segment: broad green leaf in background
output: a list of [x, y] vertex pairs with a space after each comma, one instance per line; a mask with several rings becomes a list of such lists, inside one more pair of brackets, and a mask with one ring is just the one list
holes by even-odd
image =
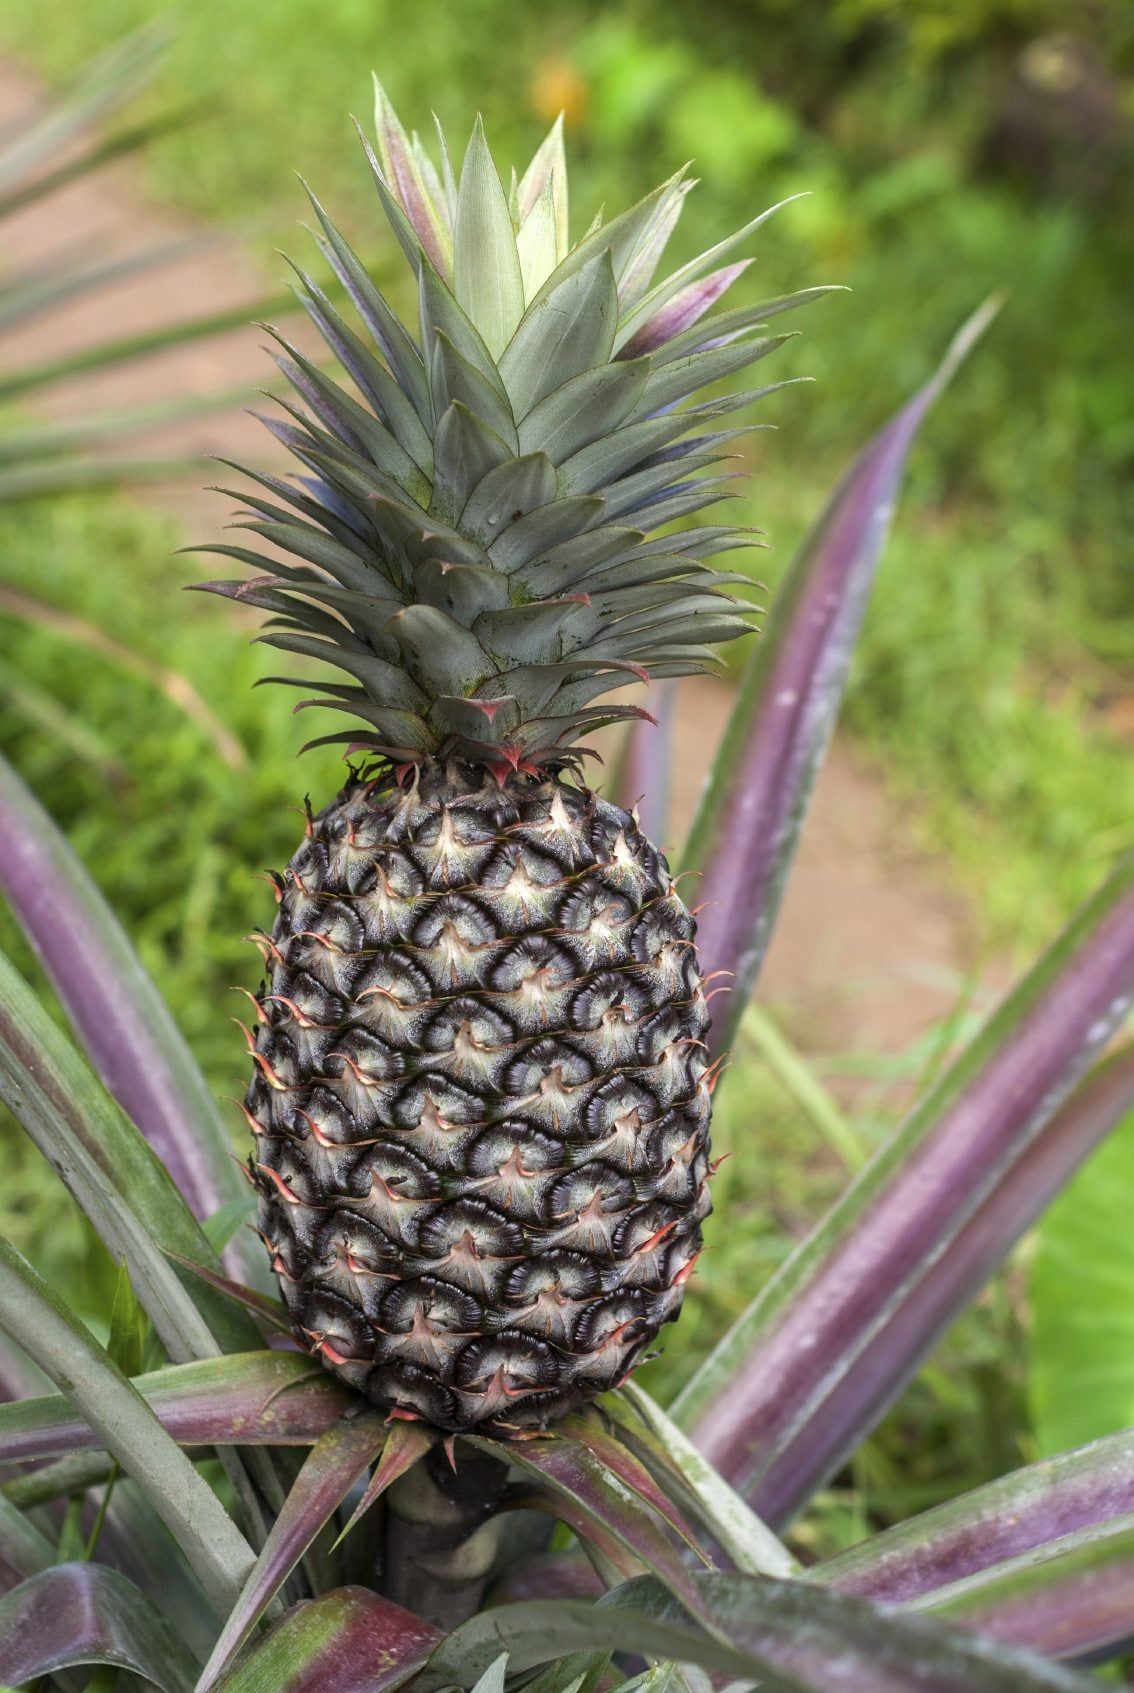
[[1039, 1230], [1030, 1281], [1032, 1321], [1029, 1389], [1040, 1452], [1051, 1454], [1134, 1425], [1134, 1254], [1131, 1250], [1131, 1218], [1134, 1211], [1134, 1115], [1132, 1111], [1056, 1200]]

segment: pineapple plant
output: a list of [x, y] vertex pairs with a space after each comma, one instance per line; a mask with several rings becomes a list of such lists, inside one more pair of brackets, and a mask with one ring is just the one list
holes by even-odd
[[[367, 724], [347, 737], [352, 773], [281, 879], [247, 1110], [257, 1132], [259, 1216], [284, 1297], [274, 1298], [210, 1089], [127, 938], [49, 816], [0, 758], [0, 886], [48, 974], [90, 1064], [0, 955], [0, 1098], [64, 1183], [120, 1271], [103, 1344], [7, 1240], [0, 1255], [0, 1684], [100, 1688], [143, 1681], [168, 1693], [530, 1693], [703, 1693], [712, 1678], [799, 1693], [1087, 1693], [1133, 1637], [1134, 1453], [1128, 1431], [1017, 1471], [804, 1566], [781, 1535], [875, 1425], [936, 1339], [1095, 1144], [1134, 1106], [1134, 1045], [1101, 1056], [1134, 996], [1134, 858], [1128, 855], [967, 1047], [952, 1060], [666, 1409], [623, 1375], [674, 1307], [705, 1207], [706, 1095], [742, 995], [707, 1029], [689, 925], [660, 858], [622, 808], [585, 788], [575, 736], [597, 715], [565, 650], [568, 607], [595, 613], [636, 558], [644, 596], [570, 650], [596, 687], [608, 666], [696, 666], [744, 620], [706, 567], [705, 604], [678, 613], [688, 562], [734, 532], [683, 531], [648, 549], [649, 505], [609, 525], [596, 492], [506, 508], [511, 525], [555, 513], [586, 596], [481, 603], [501, 567], [490, 541], [394, 492], [375, 455], [394, 416], [437, 475], [433, 403], [374, 360], [302, 282], [373, 413], [285, 348], [309, 413], [283, 426], [310, 480], [271, 482], [249, 521], [292, 556], [235, 594], [266, 607], [283, 650], [347, 661], [352, 682], [324, 692]], [[729, 920], [702, 924], [705, 971], [755, 982], [912, 440], [931, 401], [983, 322], [978, 313], [935, 376], [863, 450], [789, 570], [748, 668], [686, 852]], [[419, 273], [444, 302], [449, 198], [381, 101], [377, 182]], [[621, 343], [637, 361], [681, 337], [725, 284], [712, 256]], [[713, 496], [668, 483], [683, 423], [661, 405], [640, 422], [675, 428], [667, 446], [623, 419], [629, 466], [657, 457], [659, 505]], [[326, 240], [388, 356], [410, 347], [329, 225]], [[545, 223], [566, 192], [555, 135], [536, 170]], [[531, 260], [524, 181], [509, 217], [522, 279]], [[497, 653], [511, 611], [535, 620], [523, 657]], [[696, 331], [713, 353], [748, 325], [727, 312]], [[600, 1152], [610, 1178], [597, 1205], [571, 1185]], [[654, 250], [679, 204], [637, 210]], [[551, 966], [536, 976], [499, 976], [501, 958]], [[591, 531], [610, 571], [583, 564]], [[500, 668], [465, 672], [474, 644]], [[564, 343], [584, 333], [570, 313], [558, 320]], [[603, 1331], [612, 1292], [628, 1316]]]
[[273, 613], [264, 641], [335, 666], [347, 679], [302, 702], [354, 716], [354, 727], [322, 738], [348, 744], [352, 770], [340, 795], [308, 818], [305, 839], [276, 883], [277, 921], [262, 941], [268, 976], [257, 999], [247, 1106], [263, 1237], [300, 1341], [375, 1405], [453, 1432], [536, 1430], [623, 1381], [680, 1305], [709, 1207], [707, 1010], [690, 915], [664, 858], [628, 811], [587, 786], [585, 735], [642, 710], [608, 698], [631, 683], [706, 670], [718, 646], [749, 632], [751, 611], [709, 559], [752, 541], [737, 525], [670, 526], [726, 495], [725, 449], [744, 431], [731, 420], [769, 387], [683, 403], [776, 349], [762, 324], [821, 289], [705, 317], [747, 262], [720, 263], [764, 218], [656, 282], [654, 277], [689, 186], [684, 173], [572, 245], [561, 122], [506, 196], [478, 121], [457, 174], [441, 136], [441, 172], [377, 90], [379, 151], [367, 150], [378, 196], [411, 268], [419, 322], [403, 326], [317, 200], [322, 249], [363, 323], [357, 335], [310, 276], [299, 272], [299, 301], [354, 385], [350, 393], [281, 337], [280, 367], [295, 393], [269, 425], [301, 465], [299, 483], [260, 474], [243, 523], [286, 554], [287, 564], [242, 546], [216, 548], [260, 569], [254, 580], [204, 585]]

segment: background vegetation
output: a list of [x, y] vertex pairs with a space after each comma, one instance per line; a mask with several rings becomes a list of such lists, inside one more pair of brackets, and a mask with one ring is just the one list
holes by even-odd
[[[701, 179], [675, 243], [679, 260], [785, 193], [808, 190], [759, 240], [760, 292], [831, 280], [853, 288], [815, 307], [784, 363], [819, 380], [770, 402], [777, 429], [748, 446], [752, 516], [775, 540], [758, 569], [771, 585], [844, 461], [924, 372], [957, 323], [992, 288], [1009, 293], [999, 325], [937, 415], [921, 449], [857, 662], [846, 721], [908, 807], [911, 826], [958, 867], [981, 941], [1025, 958], [1086, 891], [1131, 833], [1130, 737], [1134, 734], [1134, 583], [1123, 547], [1134, 518], [1134, 430], [1129, 381], [1129, 279], [1134, 262], [1134, 15], [1115, 0], [1080, 6], [1034, 0], [852, 0], [803, 7], [786, 0], [564, 0], [553, 11], [534, 0], [241, 0], [200, 0], [187, 11], [152, 100], [192, 108], [194, 121], [154, 145], [146, 168], [154, 194], [196, 216], [242, 229], [276, 276], [275, 243], [303, 257], [297, 165], [363, 247], [385, 264], [379, 220], [346, 113], [366, 118], [372, 64], [405, 117], [424, 127], [432, 106], [457, 136], [480, 106], [499, 155], [524, 159], [557, 109], [567, 110], [575, 219], [628, 200], [692, 156]], [[181, 539], [166, 521], [125, 501], [84, 496], [0, 512], [0, 580], [112, 629], [121, 643], [189, 677], [242, 743], [245, 767], [227, 766], [200, 725], [114, 662], [75, 653], [53, 632], [2, 619], [0, 741], [62, 822], [137, 939], [219, 1090], [240, 1085], [223, 987], [254, 976], [238, 939], [255, 917], [249, 872], [290, 854], [301, 790], [332, 791], [335, 761], [292, 762], [301, 735], [278, 704], [248, 686], [266, 664], [210, 606], [172, 596], [197, 571], [169, 553]], [[1121, 1314], [1120, 1290], [1103, 1287], [1079, 1200], [1065, 1202], [1041, 1249], [1036, 1344], [1018, 1274], [1001, 1282], [883, 1429], [856, 1476], [843, 1477], [815, 1533], [842, 1539], [865, 1510], [886, 1517], [998, 1471], [1034, 1450], [1134, 1420], [1131, 1372], [1090, 1408], [1058, 1409], [1059, 1358], [1083, 1333], [1059, 1315], [1087, 1303]], [[750, 1053], [722, 1093], [719, 1212], [737, 1221], [706, 1255], [696, 1304], [660, 1365], [675, 1381], [841, 1180], [813, 1118]], [[50, 1], [6, 0], [0, 44], [55, 79], [158, 10], [152, 0]], [[48, 1274], [85, 1278], [97, 1313], [105, 1273], [66, 1208], [55, 1210], [9, 1142], [2, 1223]], [[1134, 1181], [1129, 1134], [1091, 1190]]]

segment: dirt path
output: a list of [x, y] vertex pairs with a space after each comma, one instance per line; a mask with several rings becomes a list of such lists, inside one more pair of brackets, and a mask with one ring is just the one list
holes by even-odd
[[[851, 1051], [899, 1055], [949, 1010], [974, 957], [964, 902], [948, 888], [947, 868], [912, 848], [908, 823], [879, 780], [840, 742], [822, 774], [762, 986], [763, 1001], [782, 1012], [794, 1036], [816, 1055]], [[234, 244], [218, 242], [160, 269], [146, 271], [32, 325], [21, 341], [17, 363], [37, 362], [105, 337], [132, 333], [176, 319], [253, 301], [274, 286]], [[5, 264], [33, 263], [58, 248], [60, 230], [94, 257], [151, 247], [194, 234], [187, 225], [146, 198], [133, 166], [118, 166], [5, 224]], [[57, 387], [46, 397], [45, 407], [56, 415], [262, 381], [268, 369], [261, 331], [250, 329]], [[686, 684], [679, 703], [671, 839], [680, 840], [730, 703], [727, 688], [707, 682]], [[236, 409], [163, 431], [149, 446], [263, 459], [266, 439], [260, 424]], [[224, 503], [188, 484], [147, 488], [141, 496], [175, 512], [195, 539], [217, 533], [226, 516]], [[16, 116], [35, 100], [36, 86], [21, 70], [0, 61], [0, 122]]]

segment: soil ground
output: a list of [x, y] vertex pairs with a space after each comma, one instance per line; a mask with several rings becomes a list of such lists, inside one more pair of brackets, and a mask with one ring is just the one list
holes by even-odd
[[[837, 739], [819, 782], [761, 989], [762, 1000], [782, 1015], [795, 1040], [817, 1056], [853, 1052], [896, 1058], [948, 1012], [976, 962], [965, 900], [950, 886], [948, 866], [913, 846], [910, 820], [863, 758]], [[70, 258], [81, 252], [91, 261], [180, 241], [192, 246], [181, 257], [106, 287], [29, 325], [8, 365], [35, 363], [92, 343], [263, 298], [277, 286], [231, 238], [205, 236], [147, 198], [135, 167], [122, 163], [5, 222], [4, 268], [41, 262], [65, 244]], [[270, 371], [262, 331], [251, 328], [55, 386], [41, 403], [54, 416], [262, 382]], [[728, 687], [707, 680], [683, 684], [676, 715], [676, 764], [668, 839], [680, 841], [729, 707]], [[273, 456], [263, 427], [236, 406], [155, 433], [146, 444], [157, 451], [212, 453], [264, 462]], [[214, 537], [227, 517], [226, 503], [189, 480], [145, 486], [137, 495], [173, 512], [195, 539]], [[35, 82], [14, 65], [0, 61], [0, 124], [30, 110], [39, 94]]]

